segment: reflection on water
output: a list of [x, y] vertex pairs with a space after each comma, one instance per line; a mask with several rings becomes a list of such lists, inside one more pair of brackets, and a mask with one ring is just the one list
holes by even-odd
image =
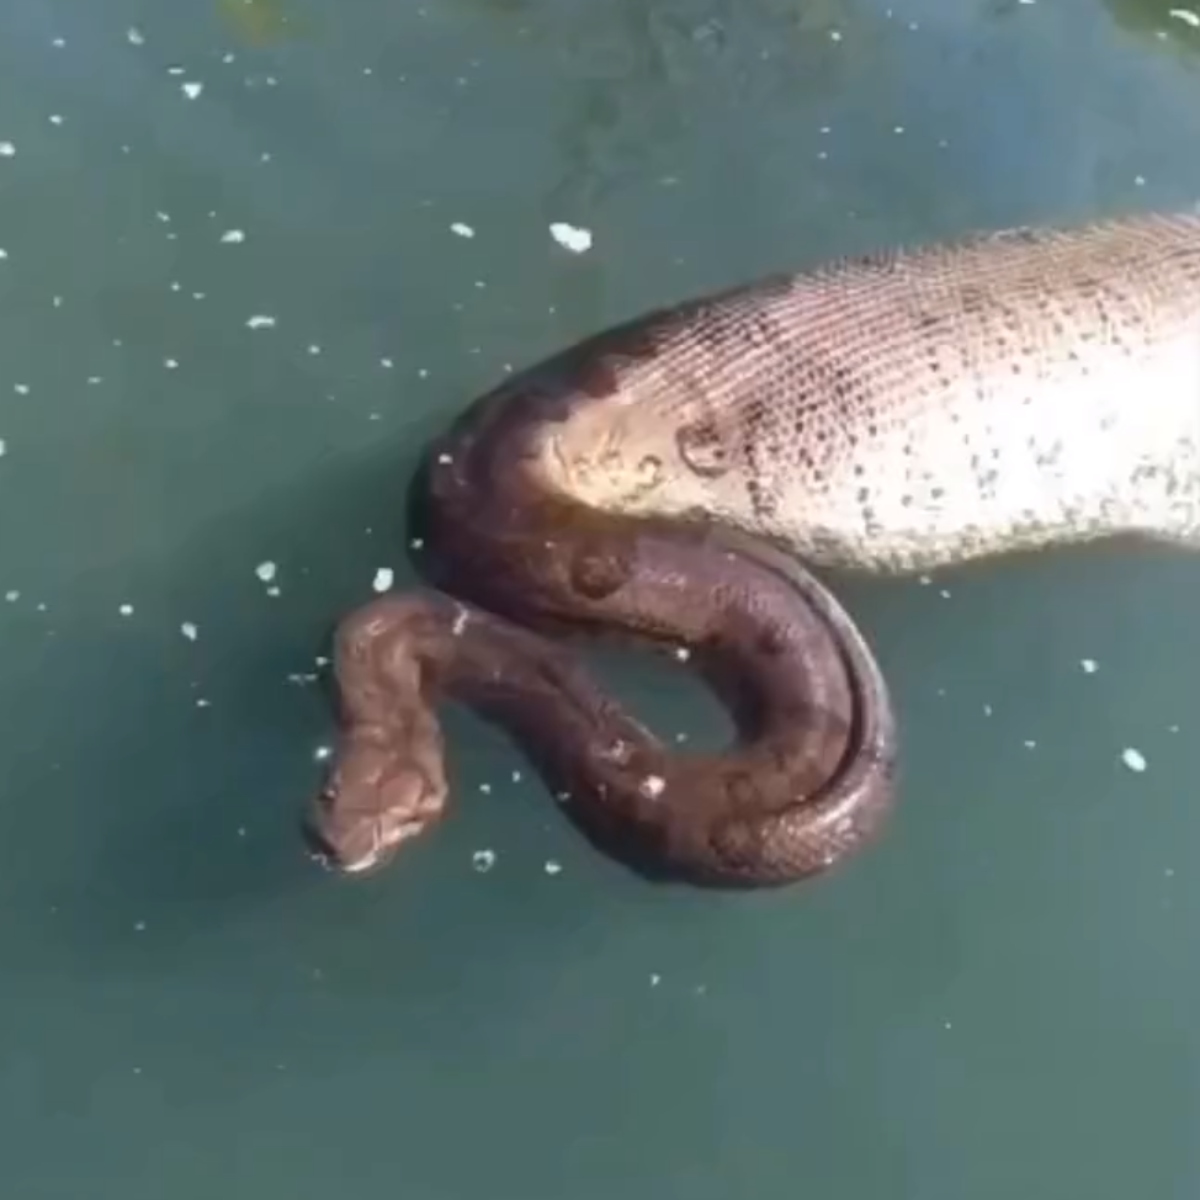
[[1103, 0], [1118, 26], [1140, 34], [1150, 35], [1156, 40], [1166, 42], [1194, 54], [1200, 50], [1200, 5], [1186, 0]]
[[237, 41], [247, 45], [261, 46], [281, 41], [289, 37], [294, 37], [307, 26], [303, 21], [298, 21], [288, 8], [288, 0], [216, 0], [217, 8], [223, 20], [234, 32]]

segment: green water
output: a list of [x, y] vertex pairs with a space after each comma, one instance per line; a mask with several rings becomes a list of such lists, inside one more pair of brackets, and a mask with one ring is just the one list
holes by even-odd
[[[457, 801], [452, 819], [375, 880], [337, 881], [307, 861], [295, 825], [331, 730], [326, 698], [307, 676], [335, 615], [369, 597], [379, 567], [409, 582], [400, 500], [421, 442], [501, 372], [621, 316], [703, 289], [893, 239], [1200, 199], [1200, 32], [1165, 4], [976, 0], [847, 1], [465, 0], [158, 4], [143, 0], [8, 0], [0, 12], [0, 566], [0, 1064], [0, 1192], [13, 1200], [301, 1200], [386, 1195], [411, 1200], [794, 1200], [1114, 1200], [1194, 1197], [1200, 1185], [1200, 956], [1197, 559], [1113, 547], [903, 583], [849, 582], [843, 592], [891, 678], [906, 744], [902, 804], [886, 841], [842, 872], [809, 888], [732, 898], [645, 884], [582, 842], [501, 735], [462, 713], [449, 718]], [[703, 740], [721, 728], [713, 702], [687, 679], [627, 662], [621, 685], [658, 728]], [[554, 221], [592, 231], [584, 254], [555, 242]]]

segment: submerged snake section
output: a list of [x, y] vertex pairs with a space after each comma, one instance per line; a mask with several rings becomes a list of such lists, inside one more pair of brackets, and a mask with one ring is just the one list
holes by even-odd
[[[662, 875], [740, 887], [787, 883], [830, 868], [878, 835], [893, 808], [897, 771], [897, 726], [886, 684], [862, 632], [806, 564], [894, 573], [1129, 532], [1193, 547], [1200, 536], [1200, 216], [1143, 214], [1067, 229], [1022, 229], [975, 235], [955, 244], [884, 252], [770, 279], [654, 312], [598, 334], [507, 380], [470, 406], [429, 450], [412, 486], [429, 587], [380, 597], [346, 616], [337, 628], [334, 665], [341, 729], [332, 765], [305, 824], [311, 845], [327, 863], [348, 872], [377, 869], [444, 815], [450, 791], [438, 706], [460, 701], [506, 728], [571, 814], [601, 845]], [[597, 685], [571, 649], [571, 636], [610, 637], [687, 659], [728, 708], [737, 736], [725, 750], [684, 755], [668, 748]]]

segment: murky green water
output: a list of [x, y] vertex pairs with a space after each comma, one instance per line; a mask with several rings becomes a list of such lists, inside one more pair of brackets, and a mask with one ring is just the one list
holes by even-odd
[[[167, 6], [145, 0], [9, 0], [0, 14], [0, 660], [0, 1030], [0, 1185], [15, 1200], [271, 1200], [390, 1195], [410, 1200], [790, 1199], [1043, 1200], [1193, 1197], [1200, 1186], [1200, 1037], [1197, 560], [1107, 548], [912, 582], [844, 587], [892, 680], [907, 745], [903, 805], [886, 842], [818, 886], [765, 895], [717, 896], [644, 884], [582, 843], [500, 735], [461, 713], [450, 720], [460, 801], [453, 818], [382, 877], [355, 883], [325, 877], [303, 855], [295, 822], [330, 730], [326, 699], [307, 677], [333, 617], [369, 596], [379, 567], [408, 582], [400, 499], [421, 442], [502, 371], [618, 317], [698, 290], [882, 241], [1200, 198], [1200, 27], [1167, 4], [918, 0], [896, 3], [433, 0], [417, 5], [262, 0]], [[655, 667], [623, 666], [622, 685], [657, 726], [703, 738], [720, 726], [700, 689]], [[554, 241], [554, 221], [592, 231], [585, 254]]]

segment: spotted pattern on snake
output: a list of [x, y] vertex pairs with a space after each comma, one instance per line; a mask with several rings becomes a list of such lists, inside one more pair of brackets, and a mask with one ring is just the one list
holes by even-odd
[[[756, 536], [771, 538], [811, 564], [883, 571], [924, 569], [997, 552], [1127, 532], [1190, 543], [1200, 526], [1200, 216], [1151, 214], [1074, 227], [982, 233], [953, 244], [881, 252], [739, 289], [675, 310], [658, 323], [656, 356], [618, 366], [613, 392], [545, 430], [540, 471], [547, 485], [599, 509], [669, 517], [700, 510]], [[646, 459], [665, 464], [654, 487], [643, 482]]]
[[[987, 232], [942, 245], [887, 250], [761, 281], [634, 318], [519, 373], [474, 402], [431, 447], [412, 489], [430, 551], [422, 570], [435, 588], [377, 599], [341, 622], [336, 660], [343, 735], [307, 828], [319, 856], [346, 871], [376, 868], [443, 815], [450, 790], [435, 706], [460, 699], [506, 727], [582, 825], [611, 849], [635, 847], [656, 868], [699, 881], [758, 886], [798, 880], [852, 857], [884, 828], [898, 785], [898, 734], [886, 683], [861, 630], [807, 566], [901, 572], [1128, 532], [1193, 547], [1200, 539], [1200, 215], [1144, 213], [1069, 227]], [[730, 709], [739, 734], [730, 748], [687, 756], [664, 744], [597, 686], [559, 636], [566, 632], [615, 635], [666, 654], [682, 649]]]

